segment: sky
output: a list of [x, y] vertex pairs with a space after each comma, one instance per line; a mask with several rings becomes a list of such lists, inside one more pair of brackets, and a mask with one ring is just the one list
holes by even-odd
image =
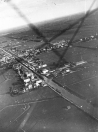
[[[9, 29], [19, 27], [25, 25], [27, 25], [27, 22], [21, 17], [20, 16], [17, 12], [13, 7], [18, 7], [18, 8], [22, 14], [24, 14], [27, 19], [28, 19], [30, 23], [34, 23], [35, 24], [39, 22], [40, 22], [57, 18], [67, 16], [69, 16], [83, 12], [87, 13], [86, 12], [89, 8], [93, 0], [10, 0], [10, 2], [3, 2], [9, 0], [0, 0], [0, 31], [8, 30]], [[97, 8], [98, 2], [98, 0], [96, 0], [95, 4], [93, 5], [92, 9]]]

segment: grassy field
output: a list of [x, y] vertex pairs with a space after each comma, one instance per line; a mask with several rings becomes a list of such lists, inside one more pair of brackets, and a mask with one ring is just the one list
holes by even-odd
[[[10, 69], [1, 74], [0, 79], [0, 131], [3, 132], [24, 132], [22, 131], [29, 132], [68, 132], [98, 132], [98, 121], [94, 119], [76, 107], [66, 100], [61, 97], [53, 91], [48, 87], [39, 89], [16, 97], [12, 97], [8, 94], [3, 94], [9, 92], [9, 87], [12, 86], [12, 83], [17, 81], [17, 76], [15, 72], [11, 69]], [[69, 48], [64, 58], [69, 62], [77, 62], [82, 60], [87, 61], [87, 64], [80, 67], [80, 70], [64, 76], [60, 75], [53, 79], [63, 86], [67, 86], [70, 91], [74, 94], [80, 95], [87, 100], [89, 100], [94, 107], [98, 107], [98, 68], [98, 47], [98, 40], [91, 40], [93, 41], [74, 44], [73, 47]], [[18, 33], [13, 31], [5, 36], [1, 36], [0, 39], [1, 46], [5, 47], [5, 45], [10, 47], [5, 48], [10, 48], [16, 46], [19, 50], [23, 50], [36, 47], [42, 44], [42, 42], [34, 42], [29, 39], [37, 39], [37, 35], [33, 32], [28, 30], [28, 31], [20, 30]], [[38, 26], [41, 32], [49, 39], [59, 33], [63, 29], [64, 29], [69, 25], [77, 20], [81, 15], [75, 17], [56, 19], [56, 20], [43, 23]], [[78, 33], [75, 38], [75, 40], [85, 37], [88, 37], [97, 33], [98, 33], [98, 12], [91, 15], [86, 19]], [[50, 64], [54, 62], [56, 63], [59, 59], [58, 55], [57, 57], [52, 51], [48, 53], [42, 53], [41, 55], [37, 56], [44, 61], [44, 63]], [[71, 29], [52, 41], [53, 42], [57, 42], [63, 39], [71, 39], [74, 33], [77, 28], [78, 24]], [[95, 49], [84, 48], [76, 47], [75, 46], [82, 46], [86, 47], [95, 48]], [[28, 41], [22, 39], [26, 34]], [[64, 50], [64, 48], [58, 50], [61, 54]], [[25, 125], [22, 124], [25, 118], [27, 118]]]

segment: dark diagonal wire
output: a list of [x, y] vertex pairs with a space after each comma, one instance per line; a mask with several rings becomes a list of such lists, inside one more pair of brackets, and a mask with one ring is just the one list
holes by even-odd
[[[50, 42], [48, 40], [39, 30], [34, 24], [30, 23], [28, 19], [26, 17], [19, 9], [17, 6], [10, 2], [10, 6], [15, 10], [17, 11], [17, 12], [20, 16], [21, 17], [24, 19], [32, 31], [33, 31], [40, 37], [41, 37], [45, 44], [46, 45], [47, 43], [50, 47], [51, 46]], [[57, 50], [53, 49], [53, 51], [60, 59], [61, 55]], [[63, 60], [66, 64], [66, 60], [64, 59]]]
[[80, 23], [78, 27], [72, 37], [68, 44], [68, 45], [61, 56], [58, 62], [57, 63], [57, 68], [58, 66], [62, 60], [66, 53], [68, 49], [72, 43], [72, 42], [79, 31], [82, 25], [89, 14], [90, 11], [96, 0], [94, 0], [91, 5], [86, 14]]
[[[44, 45], [48, 45], [51, 46], [51, 43], [50, 42], [61, 35], [65, 32], [70, 29], [75, 25], [81, 21], [82, 21], [83, 18], [85, 18], [85, 16], [74, 23], [70, 25], [65, 29], [64, 29], [56, 35], [54, 36], [49, 40], [46, 39], [46, 38], [39, 30], [34, 24], [30, 24], [29, 20], [25, 17], [25, 15], [21, 12], [17, 6], [10, 2], [10, 4], [17, 12], [20, 16], [21, 17], [26, 21], [28, 25], [31, 29], [33, 31], [40, 37], [43, 39], [44, 42], [45, 43], [40, 46], [43, 47]], [[63, 60], [65, 64], [66, 61], [58, 51], [54, 49], [52, 49], [55, 54], [60, 58], [59, 61], [62, 57], [62, 62]], [[87, 15], [86, 16], [86, 17], [91, 14], [93, 13], [93, 11], [91, 12]], [[94, 13], [96, 11], [95, 9]]]
[[[83, 16], [83, 17], [79, 19], [75, 22], [71, 24], [68, 26], [66, 26], [68, 27], [62, 30], [57, 34], [54, 36], [49, 40], [48, 41], [50, 42], [57, 38], [68, 31], [69, 30], [71, 29], [77, 24], [84, 19], [85, 16]], [[89, 13], [86, 17], [88, 17], [92, 14], [98, 10], [98, 8], [90, 12]], [[43, 48], [46, 44], [47, 43], [43, 43], [40, 47], [39, 45], [38, 48]]]
[[41, 31], [40, 33], [40, 31], [33, 23], [31, 24], [30, 22], [26, 17], [20, 10], [16, 5], [11, 2], [8, 4], [12, 5], [10, 6], [14, 8], [13, 9], [17, 11], [17, 12], [20, 16], [20, 17], [24, 19], [24, 20], [28, 25], [32, 31], [34, 31], [38, 36], [42, 38], [42, 40], [46, 43], [48, 43], [48, 41], [44, 35], [43, 35]]

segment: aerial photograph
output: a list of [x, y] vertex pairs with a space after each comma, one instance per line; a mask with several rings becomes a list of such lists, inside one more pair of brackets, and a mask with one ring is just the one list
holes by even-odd
[[0, 132], [98, 132], [98, 63], [98, 0], [0, 0]]

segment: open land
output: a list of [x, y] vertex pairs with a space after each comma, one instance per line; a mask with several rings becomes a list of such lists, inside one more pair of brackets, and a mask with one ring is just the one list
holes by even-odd
[[[12, 83], [17, 82], [18, 75], [11, 69], [1, 69], [0, 74], [0, 131], [3, 132], [61, 132], [98, 132], [98, 120], [96, 120], [91, 117], [83, 111], [79, 109], [68, 101], [64, 99], [57, 94], [48, 87], [40, 88], [34, 91], [15, 97], [11, 97], [8, 93]], [[83, 60], [89, 62], [84, 65], [74, 72], [64, 76], [59, 75], [53, 79], [63, 86], [67, 86], [69, 91], [74, 94], [82, 96], [85, 100], [89, 100], [94, 107], [98, 107], [98, 80], [97, 82], [98, 76], [98, 40], [96, 39], [89, 42], [84, 42], [74, 43], [72, 47], [69, 47], [68, 51], [64, 57], [68, 62], [77, 62]], [[2, 47], [6, 49], [13, 47], [17, 47], [17, 49], [22, 50], [34, 48], [42, 44], [43, 42], [35, 33], [29, 30], [27, 31], [21, 31], [12, 33], [0, 37], [1, 48]], [[75, 16], [69, 19], [65, 18], [59, 19], [42, 24], [38, 27], [43, 34], [49, 39], [54, 36], [69, 25], [77, 20], [79, 16], [75, 18]], [[98, 33], [98, 10], [96, 12], [87, 17], [81, 28], [75, 38], [75, 40], [80, 39], [84, 37], [88, 37], [97, 33]], [[55, 55], [56, 54], [52, 51], [40, 54], [38, 57], [42, 60], [49, 65], [59, 60], [59, 57]], [[78, 26], [78, 24], [71, 29], [64, 33], [60, 36], [53, 40], [53, 42], [57, 42], [63, 39], [71, 39], [71, 38]], [[64, 48], [57, 49], [61, 54], [64, 50]]]

